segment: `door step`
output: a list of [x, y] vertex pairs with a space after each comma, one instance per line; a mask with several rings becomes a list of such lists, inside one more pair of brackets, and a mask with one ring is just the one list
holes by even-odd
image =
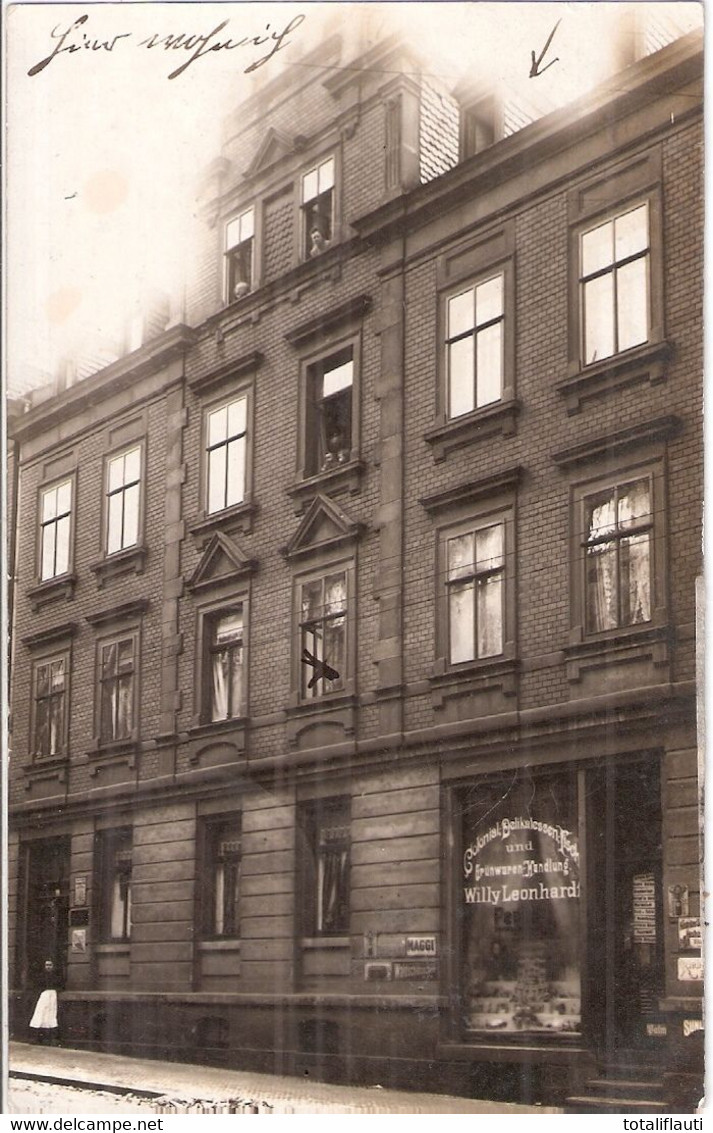
[[663, 1085], [658, 1068], [652, 1066], [619, 1064], [602, 1068], [598, 1077], [589, 1080], [585, 1083], [583, 1095], [569, 1096], [565, 1102], [566, 1112], [589, 1113], [604, 1112], [627, 1114], [658, 1113], [665, 1112], [667, 1107], [663, 1097]]

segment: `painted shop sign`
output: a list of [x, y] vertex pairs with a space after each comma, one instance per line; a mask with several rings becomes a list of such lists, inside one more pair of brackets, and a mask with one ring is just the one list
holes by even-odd
[[434, 961], [412, 960], [406, 960], [404, 961], [395, 961], [393, 967], [393, 976], [395, 980], [420, 980], [425, 981], [438, 979], [438, 964]]
[[[574, 899], [580, 898], [580, 883], [578, 877], [579, 852], [576, 839], [570, 830], [560, 825], [541, 821], [531, 816], [518, 816], [497, 821], [466, 848], [463, 859], [464, 880], [476, 883], [464, 886], [465, 904], [503, 905], [523, 902]], [[521, 885], [532, 881], [536, 884]]]
[[432, 956], [436, 956], [437, 952], [436, 940], [436, 936], [410, 936], [406, 938], [406, 957]]

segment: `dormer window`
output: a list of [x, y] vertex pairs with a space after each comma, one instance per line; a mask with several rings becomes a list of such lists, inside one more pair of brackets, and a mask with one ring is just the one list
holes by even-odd
[[319, 255], [330, 246], [333, 237], [335, 165], [334, 158], [330, 157], [303, 175], [301, 201], [303, 217], [304, 256], [308, 259]]
[[231, 303], [241, 298], [251, 290], [253, 281], [254, 210], [250, 208], [227, 222], [225, 231], [226, 249], [226, 278], [227, 302]]
[[461, 144], [462, 158], [466, 159], [479, 153], [494, 143], [496, 139], [496, 101], [494, 96], [490, 95], [477, 100], [462, 111], [461, 124]]

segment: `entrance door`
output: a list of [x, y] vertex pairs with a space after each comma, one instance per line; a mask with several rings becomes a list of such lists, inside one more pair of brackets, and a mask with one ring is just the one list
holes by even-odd
[[661, 860], [661, 812], [659, 763], [651, 757], [626, 764], [612, 764], [587, 773], [588, 881], [588, 1016], [591, 1035], [598, 1048], [606, 1058], [617, 1052], [655, 1050], [660, 1041], [658, 1001], [663, 992], [664, 975]]
[[25, 925], [26, 986], [42, 985], [45, 960], [50, 959], [54, 962], [58, 988], [64, 985], [66, 973], [69, 896], [69, 838], [63, 838], [31, 843], [28, 848], [27, 871], [27, 899]]

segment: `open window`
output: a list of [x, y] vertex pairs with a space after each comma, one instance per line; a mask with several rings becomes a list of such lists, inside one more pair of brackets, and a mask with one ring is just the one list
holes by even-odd
[[301, 187], [301, 198], [303, 241], [303, 255], [305, 259], [313, 258], [319, 255], [329, 247], [333, 239], [334, 225], [334, 205], [335, 163], [334, 158], [330, 157], [314, 167], [302, 176]]
[[347, 651], [347, 570], [336, 570], [321, 576], [302, 581], [300, 585], [300, 602], [299, 643], [301, 663], [301, 699], [312, 700], [344, 688], [346, 679]]
[[351, 460], [352, 451], [354, 378], [354, 349], [350, 346], [334, 354], [311, 364], [307, 369], [306, 408], [305, 471], [308, 476], [332, 469]]
[[245, 667], [243, 605], [239, 604], [234, 608], [217, 612], [206, 617], [203, 624], [206, 637], [205, 694], [206, 708], [204, 714], [207, 721], [215, 722], [241, 717], [245, 710]]
[[254, 260], [255, 210], [251, 207], [227, 222], [225, 230], [225, 254], [226, 302], [231, 303], [245, 296], [253, 287]]

